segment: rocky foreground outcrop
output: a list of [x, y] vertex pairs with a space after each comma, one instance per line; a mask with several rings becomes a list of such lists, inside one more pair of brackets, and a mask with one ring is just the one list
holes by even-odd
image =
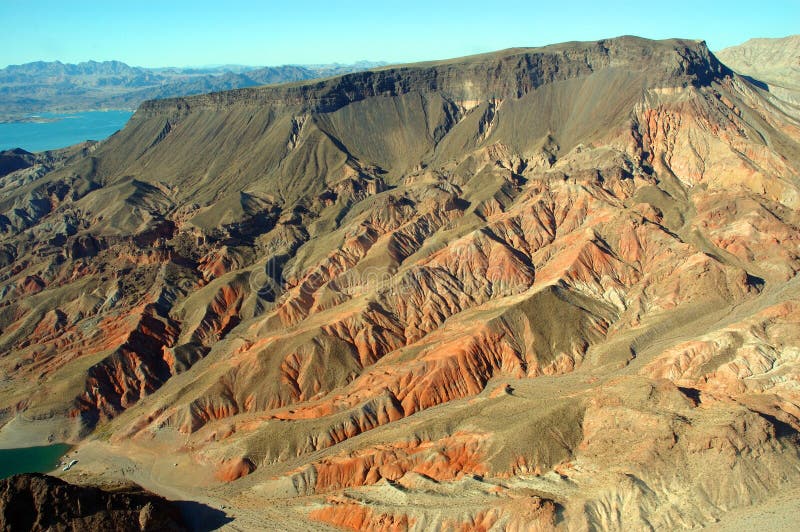
[[70, 163], [34, 178], [20, 170], [1, 178], [0, 293], [0, 422], [46, 426], [54, 435], [90, 437], [95, 430], [116, 450], [136, 446], [182, 457], [163, 475], [180, 483], [184, 463], [208, 472], [207, 489], [244, 512], [305, 526], [309, 519], [352, 528], [668, 528], [701, 526], [800, 482], [797, 437], [800, 403], [795, 387], [800, 337], [796, 331], [800, 261], [800, 115], [794, 107], [719, 62], [700, 41], [623, 38], [534, 49], [516, 49], [456, 60], [383, 69], [308, 83], [236, 91], [145, 103], [121, 132]]
[[10, 532], [27, 530], [32, 531], [178, 531], [187, 530], [176, 506], [162, 498], [142, 491], [131, 491], [109, 492], [96, 488], [71, 485], [57, 478], [40, 474], [23, 474], [0, 480], [0, 529]]

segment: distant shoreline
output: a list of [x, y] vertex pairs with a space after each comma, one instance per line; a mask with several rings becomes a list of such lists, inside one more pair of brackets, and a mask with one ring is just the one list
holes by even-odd
[[62, 120], [62, 118], [51, 117], [31, 116], [27, 116], [25, 117], [0, 117], [0, 123], [47, 123], [56, 122]]
[[[50, 123], [62, 121], [67, 117], [63, 116], [44, 116], [37, 114], [29, 114], [22, 115], [4, 115], [0, 116], [0, 124], [23, 123]], [[122, 109], [114, 109], [104, 108], [102, 109], [64, 110], [65, 111], [39, 111], [44, 114], [50, 114], [65, 115], [94, 112], [107, 112], [124, 111], [134, 113], [135, 109], [124, 108]]]
[[92, 139], [98, 141], [106, 138], [123, 128], [132, 115], [133, 111], [121, 110], [102, 110], [98, 111], [45, 112], [21, 114], [0, 114], [0, 149], [22, 148], [32, 153], [64, 148]]

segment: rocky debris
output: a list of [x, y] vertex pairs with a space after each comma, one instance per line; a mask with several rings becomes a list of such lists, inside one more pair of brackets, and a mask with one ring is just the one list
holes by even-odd
[[0, 529], [7, 531], [23, 530], [86, 531], [118, 530], [169, 531], [188, 530], [176, 506], [162, 498], [140, 490], [131, 490], [108, 492], [97, 488], [72, 485], [53, 477], [40, 474], [23, 474], [0, 480]]

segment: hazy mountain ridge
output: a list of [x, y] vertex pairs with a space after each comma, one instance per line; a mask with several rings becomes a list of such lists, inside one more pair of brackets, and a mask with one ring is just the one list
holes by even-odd
[[727, 48], [718, 52], [717, 56], [736, 71], [767, 84], [772, 92], [796, 104], [800, 104], [800, 35], [795, 35], [782, 38], [772, 39], [763, 38], [751, 39], [740, 45]]
[[66, 64], [56, 61], [12, 65], [0, 70], [0, 116], [8, 119], [31, 113], [103, 109], [133, 109], [144, 100], [195, 94], [332, 76], [377, 66], [382, 63], [361, 62], [350, 65], [337, 64], [304, 66], [290, 65], [271, 67], [155, 68], [133, 67], [119, 61], [89, 62]]
[[126, 473], [139, 482], [225, 503], [242, 529], [283, 525], [308, 530], [310, 521], [355, 529], [598, 529], [691, 528], [710, 524], [733, 508], [757, 504], [799, 484], [800, 353], [800, 113], [720, 63], [702, 42], [624, 37], [376, 69], [327, 79], [144, 102], [122, 132], [51, 164], [21, 153], [6, 156], [30, 165], [0, 179], [0, 439], [22, 434], [80, 439], [81, 469], [63, 475], [76, 482], [94, 482]]

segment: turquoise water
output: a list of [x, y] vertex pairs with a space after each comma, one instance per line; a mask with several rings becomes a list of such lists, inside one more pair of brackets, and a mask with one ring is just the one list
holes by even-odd
[[61, 148], [88, 140], [101, 140], [106, 138], [123, 127], [132, 114], [132, 111], [92, 111], [73, 113], [43, 113], [36, 115], [44, 119], [57, 119], [51, 122], [24, 122], [0, 123], [0, 150], [20, 147], [31, 152], [41, 151]]
[[48, 472], [55, 468], [58, 464], [60, 459], [71, 447], [66, 444], [55, 444], [47, 446], [10, 449], [0, 449], [0, 479], [8, 477], [19, 473], [42, 472]]

